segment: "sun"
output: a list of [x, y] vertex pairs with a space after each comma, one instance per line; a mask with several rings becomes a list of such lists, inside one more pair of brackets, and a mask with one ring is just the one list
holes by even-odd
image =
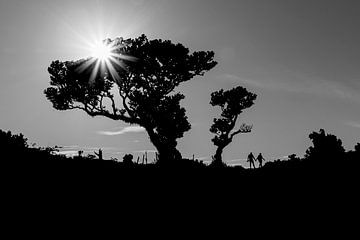
[[112, 56], [113, 54], [113, 50], [111, 46], [102, 41], [100, 41], [96, 43], [91, 47], [91, 57], [96, 59], [102, 62], [108, 61]]
[[110, 41], [110, 39], [100, 40], [86, 43], [86, 48], [88, 52], [88, 56], [86, 61], [79, 67], [80, 73], [89, 68], [92, 68], [92, 72], [89, 80], [92, 84], [100, 71], [102, 75], [110, 74], [112, 78], [117, 79], [119, 78], [115, 68], [117, 66], [123, 67], [122, 60], [126, 58], [122, 55], [117, 53], [117, 46], [115, 45], [116, 41]]
[[89, 55], [84, 63], [79, 66], [78, 70], [81, 72], [85, 71], [87, 69], [91, 68], [92, 72], [89, 80], [92, 84], [99, 75], [104, 76], [110, 77], [115, 80], [119, 80], [120, 78], [118, 72], [117, 72], [119, 68], [125, 69], [125, 61], [136, 61], [136, 58], [119, 53], [120, 48], [125, 46], [123, 42], [123, 38], [116, 38], [113, 40], [108, 39], [89, 42], [87, 42], [86, 47]]

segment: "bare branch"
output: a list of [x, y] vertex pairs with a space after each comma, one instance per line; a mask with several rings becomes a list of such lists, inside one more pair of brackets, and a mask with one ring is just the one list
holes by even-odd
[[117, 113], [117, 110], [115, 102], [113, 95], [109, 94], [108, 95], [107, 97], [111, 100], [112, 110], [114, 115], [118, 114]]
[[236, 135], [240, 133], [247, 133], [251, 132], [253, 125], [250, 125], [242, 124], [239, 129], [239, 130], [236, 131], [232, 133], [230, 137], [231, 139]]
[[[109, 118], [113, 120], [121, 120], [125, 122], [130, 123], [139, 124], [137, 120], [135, 118], [135, 120], [129, 117], [123, 116], [124, 115], [113, 114], [106, 110], [101, 110], [98, 108], [89, 108], [89, 106], [88, 104], [84, 104], [84, 106], [69, 106], [69, 109], [79, 109], [84, 111], [89, 115], [93, 117], [100, 116], [108, 117]], [[93, 111], [96, 110], [98, 111]], [[91, 105], [90, 107], [92, 107]]]

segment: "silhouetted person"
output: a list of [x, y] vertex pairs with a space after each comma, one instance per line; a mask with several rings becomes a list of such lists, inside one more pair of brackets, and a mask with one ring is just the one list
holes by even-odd
[[99, 153], [95, 152], [94, 151], [95, 155], [100, 159], [98, 160], [103, 160], [103, 156], [102, 151], [103, 150], [99, 149]]
[[260, 152], [256, 160], [259, 162], [259, 168], [263, 167], [263, 161], [265, 161], [265, 160], [261, 153]]
[[248, 156], [247, 162], [251, 163], [250, 164], [250, 169], [251, 169], [253, 165], [254, 170], [256, 168], [255, 165], [255, 158], [252, 152], [250, 152], [250, 154]]
[[83, 151], [81, 150], [79, 150], [78, 153], [78, 157], [81, 158], [82, 158]]

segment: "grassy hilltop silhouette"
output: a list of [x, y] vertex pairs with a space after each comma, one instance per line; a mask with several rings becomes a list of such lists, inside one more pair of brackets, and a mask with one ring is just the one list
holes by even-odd
[[107, 160], [95, 158], [91, 155], [87, 156], [82, 155], [70, 157], [63, 155], [56, 154], [57, 150], [55, 147], [30, 147], [25, 137], [21, 134], [14, 134], [0, 130], [0, 141], [2, 160], [2, 164], [27, 169], [49, 171], [49, 170], [60, 171], [79, 171], [79, 174], [84, 171], [97, 171], [101, 169], [115, 170], [134, 169], [148, 169], [149, 171], [157, 169], [174, 171], [188, 171], [193, 169], [223, 170], [228, 170], [239, 175], [278, 173], [310, 172], [315, 170], [320, 175], [330, 170], [344, 173], [356, 170], [359, 164], [360, 158], [360, 142], [355, 146], [354, 150], [347, 151], [343, 148], [341, 140], [332, 134], [327, 134], [322, 129], [318, 132], [314, 132], [309, 135], [314, 145], [309, 147], [303, 158], [298, 157], [294, 154], [290, 155], [288, 160], [282, 160], [266, 161], [263, 166], [253, 169], [240, 166], [229, 166], [225, 164], [213, 164], [207, 165], [201, 161], [194, 159], [181, 159], [170, 162], [163, 162], [157, 161], [147, 164], [136, 162], [131, 154], [126, 154], [121, 162], [114, 159]]

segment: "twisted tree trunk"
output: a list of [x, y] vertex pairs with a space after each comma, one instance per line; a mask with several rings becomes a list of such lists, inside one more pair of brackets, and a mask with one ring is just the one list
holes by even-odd
[[217, 147], [216, 152], [214, 156], [213, 157], [213, 165], [221, 165], [223, 164], [222, 159], [222, 155], [223, 151], [226, 146], [227, 145], [220, 145], [222, 146], [218, 146], [218, 149]]
[[182, 158], [181, 154], [176, 148], [177, 143], [175, 139], [168, 142], [162, 142], [160, 138], [161, 137], [157, 135], [152, 128], [145, 128], [148, 133], [150, 140], [158, 151], [158, 160], [160, 164], [168, 163], [173, 161], [176, 160], [181, 160]]

